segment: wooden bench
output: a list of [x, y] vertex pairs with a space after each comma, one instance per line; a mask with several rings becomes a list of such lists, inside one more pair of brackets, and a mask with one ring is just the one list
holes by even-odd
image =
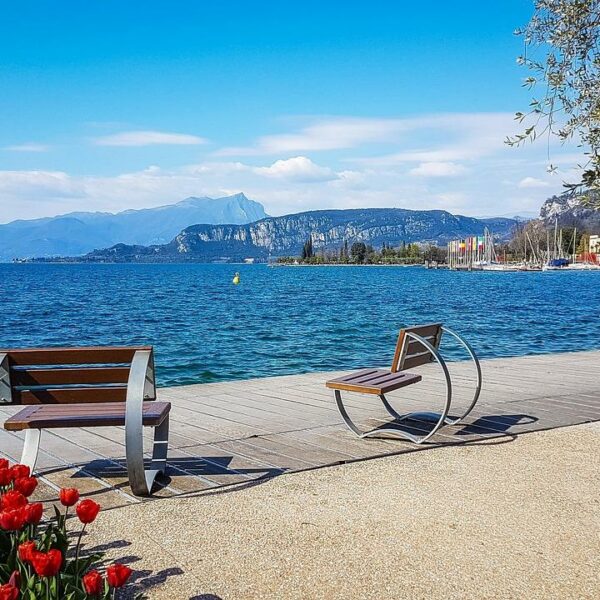
[[[42, 429], [78, 427], [125, 426], [127, 470], [131, 487], [135, 495], [149, 495], [156, 475], [165, 470], [168, 443], [170, 403], [156, 401], [153, 350], [151, 346], [137, 347], [91, 347], [20, 349], [0, 350], [0, 404], [28, 405], [4, 423], [5, 430], [14, 431], [25, 430], [25, 440], [21, 461], [33, 470], [37, 459]], [[154, 439], [152, 463], [147, 471], [144, 466], [143, 443], [143, 426], [154, 427]]]
[[[473, 409], [480, 395], [482, 378], [479, 360], [470, 345], [456, 333], [440, 323], [434, 323], [400, 329], [391, 369], [364, 369], [326, 382], [326, 387], [333, 389], [338, 410], [349, 429], [362, 438], [379, 436], [383, 433], [407, 439], [419, 445], [431, 438], [443, 425], [456, 424], [465, 418]], [[443, 372], [446, 385], [446, 397], [444, 407], [441, 413], [424, 412], [414, 412], [402, 415], [396, 412], [384, 395], [390, 392], [420, 382], [423, 377], [419, 374], [411, 373], [405, 370], [419, 367], [436, 361]], [[446, 363], [440, 352], [440, 347], [444, 333], [454, 337], [468, 353], [475, 367], [477, 381], [474, 395], [470, 404], [458, 418], [449, 416], [452, 399], [452, 382]], [[428, 427], [428, 431], [420, 436], [393, 425], [385, 425], [369, 431], [363, 431], [352, 421], [342, 401], [342, 391], [378, 395], [388, 413], [398, 422], [407, 421], [418, 422], [419, 428]], [[422, 422], [433, 423], [433, 426], [424, 426]]]

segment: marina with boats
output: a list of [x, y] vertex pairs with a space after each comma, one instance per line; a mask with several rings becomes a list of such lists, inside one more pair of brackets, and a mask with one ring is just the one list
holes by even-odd
[[553, 233], [547, 230], [544, 248], [538, 239], [534, 242], [527, 231], [523, 231], [523, 257], [519, 260], [507, 260], [506, 252], [502, 253], [497, 251], [493, 233], [486, 229], [483, 236], [474, 236], [450, 241], [448, 245], [447, 258], [447, 268], [452, 270], [483, 271], [600, 271], [600, 262], [598, 252], [600, 248], [600, 236], [596, 235], [587, 236], [584, 242], [584, 248], [578, 247], [576, 229], [566, 233], [559, 227], [556, 221]]

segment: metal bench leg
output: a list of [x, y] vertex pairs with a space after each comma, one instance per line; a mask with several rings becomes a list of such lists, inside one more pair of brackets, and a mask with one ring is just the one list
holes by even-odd
[[342, 401], [342, 397], [340, 391], [336, 389], [334, 392], [336, 403], [339, 411], [344, 421], [348, 428], [361, 438], [365, 436], [365, 432], [362, 431], [357, 427], [349, 416]]
[[33, 473], [37, 459], [39, 449], [41, 434], [41, 429], [25, 429], [25, 437], [21, 460], [21, 464], [27, 465]]
[[144, 469], [143, 428], [143, 414], [144, 390], [148, 373], [152, 369], [151, 362], [151, 351], [136, 351], [132, 362], [127, 391], [125, 424], [127, 469], [131, 489], [135, 495], [144, 496], [149, 496], [156, 476], [165, 470], [167, 453], [169, 428], [168, 414], [159, 426], [154, 427], [154, 442], [151, 469]]
[[165, 471], [168, 445], [169, 427], [169, 417], [167, 416], [161, 424], [154, 428], [154, 439], [152, 461], [149, 469], [145, 469], [144, 465], [143, 442], [143, 428], [134, 430], [130, 427], [126, 432], [126, 452], [128, 476], [133, 493], [140, 496], [149, 496], [156, 476]]
[[150, 490], [157, 474], [166, 472], [166, 464], [168, 447], [169, 427], [169, 415], [167, 415], [161, 424], [154, 428], [154, 438], [151, 468], [145, 472], [148, 490]]
[[395, 410], [387, 400], [384, 394], [380, 394], [380, 398], [382, 402], [382, 403], [387, 411], [393, 418], [399, 420], [401, 420], [406, 416], [398, 414]]
[[[347, 427], [360, 438], [379, 437], [383, 434], [408, 440], [416, 444], [422, 444], [434, 435], [437, 430], [444, 424], [446, 410], [441, 415], [437, 415], [438, 419], [431, 431], [423, 436], [416, 436], [391, 424], [378, 427], [368, 431], [362, 431], [352, 420], [348, 414], [343, 403], [340, 390], [334, 390], [336, 402], [339, 411]], [[382, 394], [380, 397], [392, 416], [398, 420], [405, 420], [411, 418], [413, 414], [405, 415], [398, 415]], [[417, 413], [414, 413], [416, 419]]]

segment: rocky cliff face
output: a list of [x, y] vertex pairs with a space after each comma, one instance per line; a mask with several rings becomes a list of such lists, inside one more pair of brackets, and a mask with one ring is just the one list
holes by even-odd
[[546, 226], [553, 226], [557, 219], [559, 226], [572, 227], [577, 227], [592, 233], [596, 233], [600, 231], [600, 210], [587, 207], [583, 204], [581, 196], [566, 193], [559, 196], [553, 196], [547, 199], [540, 209], [540, 218]]
[[144, 261], [188, 261], [241, 260], [249, 257], [264, 260], [271, 256], [298, 255], [305, 241], [312, 237], [314, 250], [339, 248], [346, 239], [350, 244], [358, 240], [380, 248], [384, 243], [397, 246], [404, 242], [430, 242], [443, 245], [451, 239], [479, 234], [487, 227], [502, 238], [508, 238], [516, 221], [507, 218], [487, 219], [478, 219], [450, 214], [444, 211], [413, 211], [401, 209], [357, 209], [353, 210], [324, 210], [267, 218], [245, 225], [194, 225], [183, 230], [168, 244], [145, 247], [121, 245], [88, 254], [84, 260], [97, 261]]
[[315, 249], [337, 248], [347, 239], [349, 243], [360, 241], [379, 247], [385, 242], [394, 246], [405, 242], [423, 242], [444, 243], [453, 238], [482, 232], [486, 226], [497, 226], [499, 235], [507, 235], [514, 221], [507, 219], [480, 220], [472, 218], [452, 215], [443, 211], [411, 211], [399, 209], [358, 209], [360, 210], [316, 211], [265, 219], [247, 225], [237, 226], [222, 225], [218, 226], [197, 225], [186, 228], [174, 239], [178, 252], [192, 252], [200, 250], [204, 244], [216, 243], [221, 244], [238, 243], [263, 249], [274, 255], [298, 253], [306, 240], [311, 236]]

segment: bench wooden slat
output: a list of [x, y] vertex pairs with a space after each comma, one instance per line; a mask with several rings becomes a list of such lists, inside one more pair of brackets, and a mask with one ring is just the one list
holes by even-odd
[[420, 375], [406, 372], [399, 372], [393, 373], [386, 370], [377, 370], [377, 375], [373, 376], [372, 370], [358, 371], [358, 375], [370, 373], [365, 383], [358, 382], [356, 378], [357, 373], [355, 373], [327, 381], [326, 384], [327, 388], [371, 394], [379, 394], [389, 392], [419, 382], [422, 378]]
[[88, 403], [86, 404], [65, 404], [29, 405], [33, 411], [37, 410], [40, 406], [44, 406], [45, 410], [45, 414], [58, 415], [70, 415], [73, 413], [72, 406], [86, 406], [86, 413], [92, 414], [95, 413], [101, 414], [106, 411], [106, 406], [113, 407], [115, 403]]
[[[7, 420], [4, 425], [5, 429], [13, 431], [29, 429], [108, 426], [123, 426], [125, 422], [125, 404], [104, 403], [106, 404], [88, 405], [74, 404], [68, 405], [68, 412], [64, 413], [56, 410], [57, 406], [29, 406]], [[159, 426], [170, 411], [170, 403], [157, 401], [143, 403], [143, 426]]]
[[380, 369], [376, 371], [365, 375], [363, 375], [357, 378], [352, 378], [352, 382], [358, 385], [363, 385], [376, 384], [378, 380], [382, 377], [382, 373]]
[[359, 371], [350, 375], [346, 376], [346, 381], [350, 381], [354, 380], [355, 381], [369, 375], [374, 374], [378, 372], [378, 369], [364, 369], [366, 370]]
[[[427, 351], [426, 347], [418, 340], [408, 338], [406, 354], [411, 355], [415, 353], [419, 353]], [[424, 339], [435, 347], [437, 343], [437, 338], [436, 334], [431, 336], [420, 336], [425, 338]]]
[[116, 347], [100, 347], [38, 348], [0, 350], [0, 353], [6, 352], [10, 358], [11, 365], [16, 366], [79, 364], [106, 364], [131, 363], [136, 350], [151, 350], [151, 346], [129, 347]]
[[442, 326], [442, 323], [431, 323], [427, 324], [403, 328], [405, 332], [411, 332], [416, 334], [421, 337], [426, 338], [437, 335], [439, 331]]
[[127, 383], [130, 369], [127, 365], [120, 367], [81, 367], [59, 368], [15, 369], [11, 369], [11, 381], [13, 386], [58, 385], [117, 383]]
[[22, 390], [13, 390], [13, 402], [17, 404], [53, 404], [62, 403], [66, 404], [73, 403], [125, 402], [126, 398], [127, 387], [98, 387], [82, 388], [74, 387], [72, 388], [40, 389]]
[[404, 369], [411, 369], [430, 363], [434, 360], [433, 355], [429, 352], [421, 354], [406, 358], [403, 362], [402, 365]]

